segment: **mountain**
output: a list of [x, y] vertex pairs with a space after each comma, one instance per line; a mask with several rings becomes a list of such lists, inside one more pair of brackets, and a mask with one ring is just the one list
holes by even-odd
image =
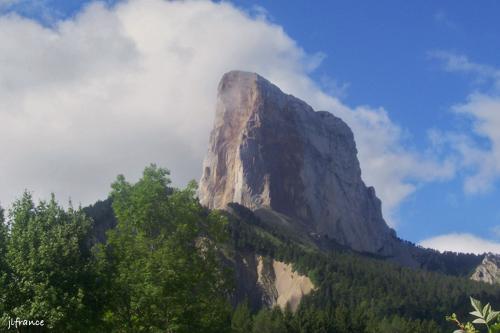
[[317, 112], [304, 102], [294, 96], [283, 93], [279, 88], [257, 74], [239, 71], [233, 71], [224, 75], [219, 85], [215, 121], [210, 138], [209, 150], [204, 161], [199, 193], [201, 203], [212, 209], [223, 209], [231, 202], [238, 203], [253, 210], [271, 210], [275, 216], [281, 216], [284, 223], [288, 222], [307, 233], [330, 238], [357, 251], [389, 256], [394, 256], [399, 248], [394, 230], [388, 227], [382, 216], [380, 200], [376, 196], [374, 188], [365, 186], [362, 180], [353, 133], [343, 121], [328, 112], [321, 111]]
[[[445, 321], [445, 316], [455, 311], [462, 319], [470, 312], [469, 295], [493, 304], [500, 302], [500, 284], [492, 284], [486, 277], [498, 264], [489, 256], [436, 251], [422, 248], [398, 238], [383, 220], [380, 201], [373, 190], [363, 183], [352, 132], [344, 122], [327, 112], [315, 111], [304, 102], [287, 94], [257, 74], [235, 71], [224, 74], [219, 86], [215, 121], [198, 191], [198, 196], [206, 214], [215, 209], [227, 219], [227, 239], [217, 241], [219, 261], [233, 279], [234, 288], [229, 296], [235, 316], [248, 306], [254, 319], [269, 315], [268, 320], [285, 320], [287, 327], [275, 332], [367, 332], [435, 333], [452, 331], [453, 325]], [[110, 198], [83, 210], [95, 221], [91, 242], [106, 242], [105, 231], [117, 224]], [[481, 277], [480, 281], [470, 280], [471, 275]], [[169, 194], [177, 193], [175, 189], [167, 188]]]
[[199, 198], [201, 203], [211, 209], [227, 209], [229, 203], [237, 203], [252, 210], [257, 216], [271, 224], [284, 226], [290, 232], [302, 235], [326, 250], [333, 245], [331, 241], [358, 252], [379, 256], [407, 266], [462, 276], [470, 275], [473, 269], [479, 265], [484, 256], [448, 253], [441, 255], [432, 250], [420, 248], [397, 237], [395, 231], [388, 226], [382, 217], [381, 204], [373, 187], [367, 187], [363, 182], [353, 133], [346, 123], [329, 112], [315, 111], [303, 101], [282, 91], [272, 83], [255, 73], [240, 71], [232, 71], [223, 75], [218, 87], [215, 119], [199, 185]]

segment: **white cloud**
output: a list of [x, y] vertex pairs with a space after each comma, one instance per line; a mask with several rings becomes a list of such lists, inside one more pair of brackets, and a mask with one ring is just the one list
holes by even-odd
[[500, 128], [500, 96], [490, 96], [483, 94], [475, 93], [470, 95], [467, 102], [454, 108], [456, 112], [464, 114], [472, 118], [473, 124], [473, 130], [475, 134], [488, 140], [489, 148], [482, 148], [477, 146], [472, 139], [465, 141], [460, 145], [456, 146], [463, 156], [464, 163], [474, 169], [474, 173], [465, 178], [464, 188], [467, 193], [478, 193], [487, 191], [493, 189], [500, 176], [500, 133], [497, 128]]
[[441, 251], [448, 251], [481, 254], [488, 252], [496, 253], [500, 254], [500, 243], [485, 239], [466, 233], [452, 233], [423, 240], [418, 244], [427, 248], [432, 248]]
[[495, 226], [490, 229], [492, 233], [496, 238], [500, 239], [500, 225], [497, 225]]
[[459, 72], [466, 73], [474, 75], [478, 78], [484, 80], [491, 79], [495, 81], [500, 80], [500, 71], [493, 67], [487, 65], [475, 63], [471, 61], [464, 55], [442, 50], [437, 50], [429, 52], [429, 57], [437, 59], [444, 63], [444, 69], [450, 72]]
[[482, 193], [492, 190], [500, 177], [500, 131], [497, 130], [500, 126], [500, 70], [490, 66], [472, 62], [465, 56], [443, 51], [439, 51], [431, 54], [444, 62], [445, 69], [452, 72], [461, 72], [471, 74], [476, 81], [485, 84], [484, 92], [475, 91], [469, 94], [465, 102], [454, 106], [452, 111], [466, 119], [471, 125], [471, 131], [459, 133], [449, 132], [440, 134], [442, 141], [446, 142], [459, 153], [461, 166], [466, 172], [464, 180], [464, 191], [471, 194]]
[[500, 70], [494, 67], [484, 64], [480, 64], [470, 61], [468, 57], [464, 55], [442, 50], [435, 50], [428, 53], [431, 58], [439, 60], [443, 63], [445, 71], [468, 74], [474, 78], [474, 84], [492, 85], [495, 90], [500, 91]]
[[217, 82], [225, 71], [239, 69], [258, 72], [288, 92], [300, 97], [317, 108], [329, 110], [346, 120], [355, 133], [364, 178], [369, 185], [374, 185], [383, 202], [385, 215], [394, 224], [393, 215], [401, 201], [414, 192], [419, 183], [447, 179], [455, 173], [452, 165], [405, 148], [403, 130], [391, 121], [385, 110], [366, 107], [349, 108], [335, 98], [324, 93], [308, 76], [320, 64], [323, 54], [308, 54], [277, 25], [270, 23], [262, 13], [253, 17], [227, 3], [216, 3], [196, 1], [171, 2], [156, 0], [131, 0], [112, 7], [94, 3], [74, 18], [56, 22], [49, 29], [31, 20], [12, 15], [0, 17], [0, 39], [2, 46], [0, 57], [0, 147], [4, 157], [0, 160], [0, 200], [8, 204], [26, 188], [34, 190], [36, 196], [45, 196], [52, 191], [62, 200], [72, 195], [73, 202], [90, 203], [107, 195], [110, 183], [119, 172], [136, 178], [147, 163], [156, 162], [171, 169], [175, 183], [182, 184], [192, 178], [198, 179], [213, 119]]

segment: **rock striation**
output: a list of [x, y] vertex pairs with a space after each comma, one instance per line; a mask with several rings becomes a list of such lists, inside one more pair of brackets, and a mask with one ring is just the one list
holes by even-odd
[[500, 284], [500, 255], [496, 254], [489, 253], [485, 255], [485, 256], [482, 262], [475, 270], [471, 277], [472, 280], [480, 281], [485, 282], [491, 284]]
[[235, 202], [254, 210], [266, 208], [287, 216], [308, 233], [328, 237], [355, 250], [389, 256], [393, 255], [398, 246], [394, 231], [387, 226], [381, 214], [381, 203], [372, 187], [366, 187], [362, 180], [353, 133], [342, 120], [325, 111], [315, 111], [302, 100], [282, 92], [279, 88], [255, 73], [232, 71], [224, 75], [219, 85], [215, 121], [211, 134], [208, 152], [203, 164], [203, 171], [199, 189], [199, 197], [202, 204], [212, 209], [225, 209], [228, 203]]

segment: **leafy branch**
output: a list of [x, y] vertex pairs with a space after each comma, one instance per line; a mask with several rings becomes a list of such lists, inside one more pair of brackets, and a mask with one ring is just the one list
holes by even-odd
[[461, 323], [454, 312], [451, 316], [446, 316], [446, 320], [454, 323], [460, 328], [452, 333], [479, 333], [480, 331], [473, 324], [478, 324], [485, 325], [488, 333], [500, 333], [500, 311], [496, 311], [492, 309], [489, 303], [483, 306], [479, 300], [470, 297], [471, 304], [474, 310], [470, 314], [476, 318], [471, 322]]

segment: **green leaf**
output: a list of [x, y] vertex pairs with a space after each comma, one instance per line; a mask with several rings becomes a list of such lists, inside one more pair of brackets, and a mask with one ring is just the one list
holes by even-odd
[[470, 312], [470, 314], [476, 317], [482, 318], [483, 317], [481, 312], [477, 311], [472, 311], [474, 312]]
[[481, 324], [486, 324], [486, 321], [482, 318], [478, 318], [474, 320], [473, 319], [472, 323]]
[[486, 320], [488, 323], [496, 318], [497, 318], [497, 317], [500, 313], [500, 311], [492, 311], [487, 315]]
[[482, 313], [482, 306], [480, 301], [476, 299], [475, 299], [472, 297], [470, 297], [471, 304], [475, 310], [481, 313]]
[[490, 311], [491, 309], [491, 307], [489, 303], [487, 303], [484, 307], [482, 313], [484, 318], [485, 317], [486, 317]]

